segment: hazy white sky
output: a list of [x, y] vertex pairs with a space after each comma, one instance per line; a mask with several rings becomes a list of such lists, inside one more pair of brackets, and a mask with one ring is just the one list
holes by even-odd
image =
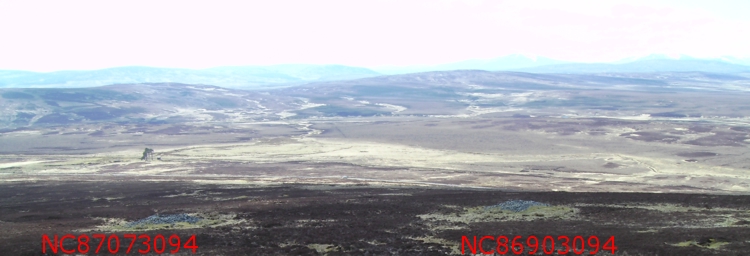
[[61, 1], [1, 0], [0, 9], [0, 69], [47, 71], [67, 69], [92, 69], [131, 65], [196, 68], [230, 65], [263, 65], [287, 63], [340, 64], [369, 67], [444, 63], [469, 59], [486, 59], [517, 53], [574, 61], [609, 61], [652, 53], [685, 54], [697, 57], [733, 56], [750, 58], [750, 0], [675, 1], [647, 0], [542, 1], [526, 0], [517, 1], [379, 0], [321, 0], [205, 1], [171, 0], [84, 1], [72, 0]]

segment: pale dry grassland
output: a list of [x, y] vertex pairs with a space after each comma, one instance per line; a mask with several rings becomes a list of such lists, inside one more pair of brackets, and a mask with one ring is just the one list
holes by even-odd
[[[55, 176], [81, 176], [90, 179], [105, 177], [140, 177], [144, 179], [189, 179], [199, 183], [263, 185], [291, 182], [397, 184], [552, 191], [671, 192], [731, 193], [740, 194], [750, 192], [750, 173], [746, 163], [747, 147], [690, 145], [682, 142], [713, 136], [718, 132], [689, 132], [689, 124], [657, 124], [641, 122], [587, 127], [585, 121], [567, 120], [544, 120], [533, 122], [499, 119], [425, 119], [411, 118], [374, 122], [369, 119], [274, 122], [270, 124], [252, 124], [255, 131], [264, 130], [262, 135], [245, 142], [228, 142], [224, 141], [182, 144], [175, 142], [155, 147], [161, 160], [139, 161], [142, 148], [134, 148], [90, 154], [0, 155], [0, 170], [6, 182], [45, 179]], [[666, 136], [672, 141], [642, 140], [641, 136]], [[714, 156], [693, 158], [678, 156], [696, 153]], [[162, 141], [169, 140], [170, 135], [159, 135]]]

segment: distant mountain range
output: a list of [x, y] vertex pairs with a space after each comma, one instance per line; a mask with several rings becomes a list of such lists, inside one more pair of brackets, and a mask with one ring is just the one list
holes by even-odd
[[374, 70], [384, 74], [401, 74], [422, 72], [437, 71], [464, 70], [481, 70], [492, 71], [511, 70], [523, 68], [528, 68], [548, 65], [563, 64], [570, 62], [551, 59], [550, 58], [529, 56], [518, 54], [514, 54], [492, 59], [477, 59], [431, 66], [418, 66], [396, 67], [391, 67], [375, 68]]
[[617, 61], [611, 64], [622, 64], [634, 62], [638, 61], [653, 60], [694, 60], [713, 61], [717, 61], [735, 64], [750, 66], [750, 58], [743, 58], [745, 59], [729, 56], [725, 56], [717, 58], [713, 58], [705, 59], [697, 58], [686, 55], [676, 55], [656, 54], [647, 55], [647, 56], [632, 58], [628, 58]]
[[717, 59], [719, 60], [735, 64], [750, 66], [750, 58], [740, 59], [741, 58], [729, 57], [722, 57]]
[[571, 74], [580, 73], [638, 73], [661, 72], [699, 72], [722, 73], [737, 73], [750, 72], [750, 59], [742, 59], [731, 57], [727, 57], [712, 59], [702, 59], [684, 55], [673, 56], [661, 54], [654, 54], [637, 58], [628, 58], [610, 63], [569, 63], [512, 69], [515, 71], [535, 73], [567, 73]]
[[570, 74], [583, 73], [639, 73], [662, 72], [699, 72], [722, 73], [737, 73], [750, 72], [750, 66], [735, 64], [719, 60], [681, 59], [646, 59], [620, 64], [598, 63], [575, 63], [551, 65], [528, 68], [515, 69], [515, 71], [534, 73], [566, 73]]
[[286, 64], [288, 65], [219, 67], [199, 70], [191, 69], [144, 67], [121, 67], [97, 70], [83, 71], [60, 71], [43, 73], [37, 72], [6, 70], [0, 70], [0, 88], [39, 87], [65, 87], [70, 88], [100, 86], [113, 84], [156, 83], [170, 82], [179, 83], [213, 85], [232, 88], [250, 88], [300, 84], [309, 82], [353, 79], [377, 76], [381, 74], [366, 68], [337, 65], [318, 65]]
[[339, 65], [310, 65], [296, 64], [265, 66], [238, 66], [203, 69], [158, 68], [152, 67], [122, 67], [85, 71], [60, 71], [44, 73], [26, 71], [0, 70], [0, 88], [47, 88], [58, 87], [65, 88], [88, 87], [116, 84], [157, 83], [178, 83], [211, 85], [230, 88], [253, 89], [297, 85], [306, 83], [356, 79], [380, 76], [386, 74], [404, 74], [437, 71], [465, 70], [510, 71], [533, 73], [585, 74], [612, 73], [692, 72], [725, 73], [750, 73], [750, 59], [727, 57], [712, 59], [700, 59], [682, 55], [676, 56], [660, 55], [656, 54], [638, 58], [630, 58], [610, 63], [573, 63], [541, 57], [533, 57], [515, 54], [493, 59], [464, 61], [431, 66], [419, 66], [380, 68], [372, 69]]
[[612, 64], [622, 64], [634, 62], [638, 61], [653, 60], [700, 60], [699, 58], [695, 58], [687, 55], [677, 55], [657, 54], [650, 54], [650, 55], [638, 57], [632, 57], [619, 60], [611, 63]]
[[464, 70], [509, 71], [514, 71], [534, 73], [635, 73], [662, 72], [700, 72], [723, 73], [735, 73], [750, 72], [750, 59], [743, 59], [731, 57], [725, 57], [713, 59], [700, 59], [684, 55], [672, 56], [660, 54], [654, 54], [642, 57], [625, 59], [609, 63], [581, 63], [569, 62], [542, 57], [535, 57], [516, 54], [493, 59], [479, 60], [470, 60], [452, 63], [430, 66], [392, 67], [373, 69], [381, 73], [388, 74], [400, 74], [435, 71]]

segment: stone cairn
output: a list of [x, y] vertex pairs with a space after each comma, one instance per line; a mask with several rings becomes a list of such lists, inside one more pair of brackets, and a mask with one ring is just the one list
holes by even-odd
[[149, 161], [153, 160], [154, 154], [154, 150], [149, 148], [145, 148], [144, 153], [143, 151], [143, 155], [141, 159], [142, 160]]

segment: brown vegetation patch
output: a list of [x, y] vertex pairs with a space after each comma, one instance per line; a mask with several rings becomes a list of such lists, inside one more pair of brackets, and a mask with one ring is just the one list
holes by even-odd
[[158, 134], [173, 135], [183, 134], [191, 130], [192, 127], [185, 125], [174, 125], [169, 127], [157, 130], [148, 133]]
[[687, 129], [693, 132], [700, 133], [704, 133], [711, 132], [713, 129], [713, 127], [705, 126], [692, 126]]
[[506, 126], [504, 128], [505, 130], [514, 131], [537, 130], [542, 128], [544, 127], [540, 125], [533, 121], [524, 119], [516, 119], [516, 120], [512, 125]]
[[211, 116], [213, 120], [225, 120], [229, 118], [230, 116], [225, 114], [219, 113], [214, 113], [208, 112], [210, 113], [205, 113]]
[[87, 134], [90, 136], [103, 136], [105, 135], [104, 131], [101, 130]]
[[567, 127], [561, 129], [551, 130], [553, 132], [555, 132], [561, 135], [572, 135], [582, 131], [581, 130], [571, 127]]
[[739, 127], [736, 126], [729, 128], [734, 131], [745, 132], [750, 132], [750, 127]]
[[704, 151], [697, 151], [695, 152], [682, 152], [675, 155], [677, 155], [683, 157], [693, 158], [708, 157], [717, 156], [718, 154], [716, 153]]
[[742, 133], [728, 132], [716, 132], [715, 135], [708, 136], [685, 142], [683, 143], [688, 144], [702, 146], [733, 146], [738, 147], [748, 145], [745, 141], [747, 138], [747, 134]]
[[628, 133], [624, 133], [619, 136], [639, 141], [654, 142], [662, 142], [671, 143], [676, 141], [680, 139], [680, 137], [668, 135], [662, 133], [656, 132], [630, 132]]
[[497, 126], [493, 124], [489, 124], [487, 125], [479, 125], [471, 126], [472, 129], [479, 129], [490, 128], [495, 126]]
[[606, 181], [598, 183], [600, 185], [619, 185], [626, 186], [634, 184], [629, 182], [613, 181]]
[[616, 163], [608, 162], [604, 165], [602, 166], [605, 168], [609, 168], [611, 169], [621, 167], [622, 165]]

